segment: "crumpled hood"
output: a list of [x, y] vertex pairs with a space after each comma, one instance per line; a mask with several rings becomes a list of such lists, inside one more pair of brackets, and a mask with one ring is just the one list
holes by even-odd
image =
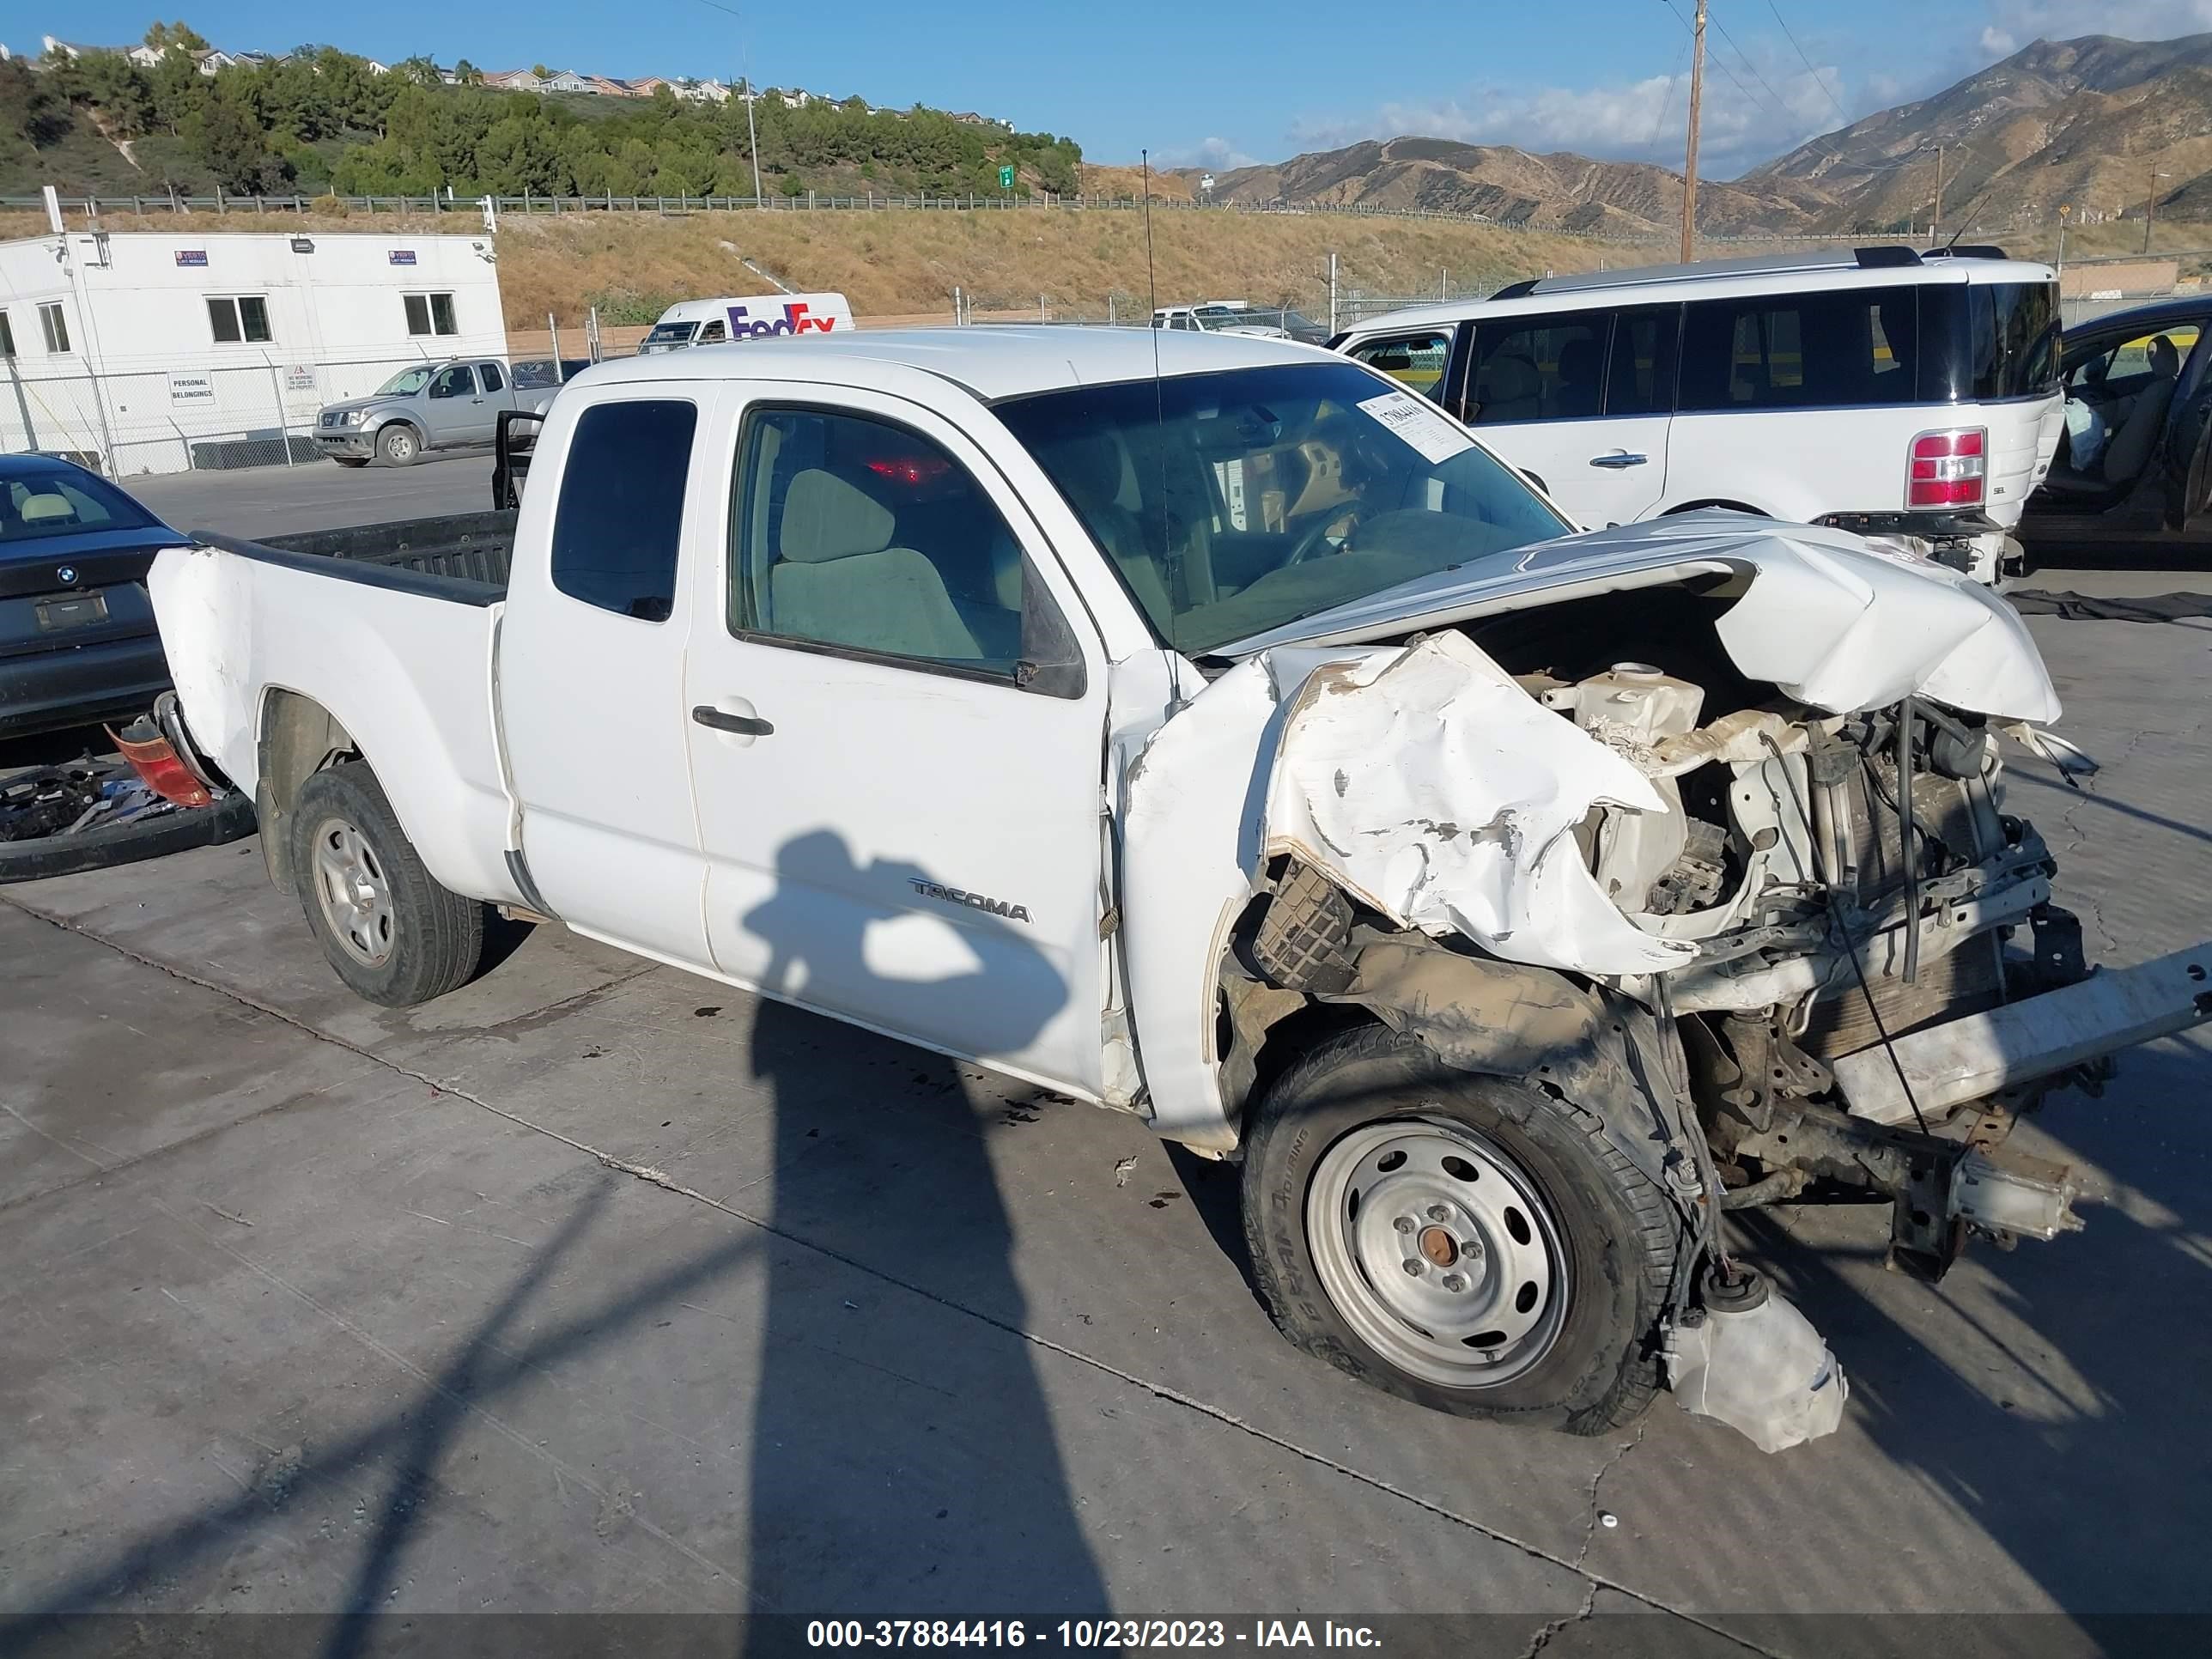
[[1881, 707], [1915, 694], [1960, 710], [2045, 725], [2059, 718], [2061, 704], [2023, 620], [1997, 594], [1965, 574], [1845, 532], [1712, 509], [1547, 541], [1505, 558], [1437, 574], [1226, 647], [1221, 655], [1243, 656], [1281, 645], [1354, 643], [1589, 594], [1653, 586], [1693, 575], [1735, 575], [1746, 589], [1718, 622], [1719, 638], [1738, 670], [1809, 706], [1838, 714]]

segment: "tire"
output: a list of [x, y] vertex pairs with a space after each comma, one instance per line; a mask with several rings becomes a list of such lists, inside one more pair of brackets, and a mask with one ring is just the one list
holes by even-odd
[[349, 468], [361, 468], [368, 465], [368, 458], [337, 456], [331, 457], [340, 466]]
[[1605, 1135], [1598, 1118], [1522, 1083], [1449, 1069], [1417, 1041], [1380, 1026], [1364, 1026], [1328, 1041], [1286, 1070], [1260, 1101], [1247, 1142], [1243, 1193], [1245, 1231], [1260, 1290], [1279, 1329], [1297, 1346], [1381, 1390], [1449, 1413], [1598, 1434], [1635, 1419], [1648, 1406], [1662, 1382], [1657, 1330], [1675, 1266], [1679, 1219], [1670, 1201]]
[[416, 429], [404, 422], [395, 422], [382, 428], [378, 436], [377, 447], [379, 457], [389, 466], [404, 466], [412, 465], [422, 453], [422, 436]]
[[429, 874], [401, 828], [378, 781], [367, 765], [354, 762], [312, 774], [300, 790], [289, 824], [292, 866], [308, 925], [336, 972], [359, 996], [386, 1006], [412, 1007], [457, 989], [475, 975], [483, 955], [485, 906], [447, 890]]

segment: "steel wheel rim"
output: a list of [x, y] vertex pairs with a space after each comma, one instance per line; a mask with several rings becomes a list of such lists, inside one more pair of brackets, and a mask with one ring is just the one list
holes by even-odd
[[325, 818], [316, 829], [312, 876], [316, 896], [329, 930], [349, 956], [367, 967], [380, 967], [390, 958], [395, 944], [396, 920], [388, 879], [378, 855], [356, 825], [343, 818]]
[[1572, 1290], [1559, 1227], [1550, 1206], [1510, 1157], [1479, 1133], [1456, 1123], [1411, 1117], [1369, 1124], [1342, 1137], [1324, 1153], [1308, 1187], [1304, 1224], [1316, 1273], [1334, 1308], [1363, 1340], [1401, 1370], [1439, 1387], [1471, 1389], [1497, 1387], [1523, 1375], [1552, 1352], [1564, 1323]]
[[402, 429], [394, 429], [386, 440], [387, 453], [397, 459], [410, 459], [414, 449], [414, 441], [411, 434]]

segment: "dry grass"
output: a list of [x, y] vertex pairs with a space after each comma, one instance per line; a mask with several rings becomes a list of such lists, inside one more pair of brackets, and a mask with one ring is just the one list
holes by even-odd
[[[977, 311], [1035, 314], [1040, 298], [1054, 318], [1128, 316], [1146, 309], [1148, 291], [1143, 216], [1126, 210], [793, 212], [741, 210], [678, 216], [601, 213], [503, 217], [498, 243], [502, 294], [510, 327], [540, 330], [549, 312], [575, 327], [592, 302], [629, 295], [645, 311], [677, 298], [758, 291], [762, 282], [738, 261], [742, 253], [796, 288], [843, 290], [861, 319], [950, 317], [954, 288], [964, 289]], [[1328, 254], [1338, 254], [1340, 293], [1403, 296], [1433, 295], [1446, 280], [1455, 294], [1543, 271], [1656, 262], [1673, 257], [1668, 245], [1626, 245], [1436, 221], [1166, 211], [1153, 214], [1153, 260], [1160, 302], [1230, 297], [1324, 309]], [[353, 215], [105, 216], [111, 229], [472, 231], [473, 213], [402, 216]], [[2068, 235], [2070, 258], [2131, 252], [2140, 246], [2141, 224], [2099, 225]], [[2173, 223], [2157, 228], [2161, 247], [2203, 247], [2212, 243], [2212, 227]], [[2050, 258], [2056, 234], [2014, 233], [2006, 244], [2021, 254]], [[39, 215], [0, 215], [0, 237], [35, 234], [44, 228]]]

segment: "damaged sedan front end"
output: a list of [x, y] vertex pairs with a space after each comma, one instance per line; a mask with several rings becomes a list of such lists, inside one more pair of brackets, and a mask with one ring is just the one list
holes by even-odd
[[[2070, 1175], [2003, 1148], [2011, 1125], [2055, 1085], [2098, 1079], [2111, 1051], [2205, 1019], [2207, 950], [2121, 974], [2092, 974], [2075, 920], [2051, 900], [2052, 857], [2032, 826], [2005, 808], [2001, 738], [2035, 743], [2059, 703], [2021, 623], [1999, 599], [1947, 570], [1836, 532], [1714, 514], [1542, 544], [1504, 571], [1447, 572], [1224, 649], [1212, 679], [1153, 734], [1125, 782], [1130, 977], [1140, 1013], [1170, 975], [1211, 1013], [1182, 1044], [1142, 1027], [1155, 1121], [1196, 1145], [1273, 1158], [1285, 1062], [1350, 1019], [1369, 1018], [1497, 1093], [1489, 1112], [1435, 1127], [1485, 1144], [1549, 1103], [1623, 1163], [1621, 1193], [1662, 1199], [1674, 1231], [1656, 1328], [1633, 1334], [1686, 1395], [1773, 1449], [1835, 1425], [1842, 1375], [1796, 1312], [1727, 1261], [1721, 1214], [1779, 1201], [1887, 1201], [1895, 1263], [1939, 1278], [1972, 1232], [2047, 1238], [2077, 1226]], [[1514, 1301], [1556, 1295], [1554, 1279], [1475, 1285], [1472, 1328], [1437, 1326], [1457, 1304], [1407, 1298], [1432, 1273], [1421, 1215], [1457, 1212], [1449, 1192], [1361, 1250], [1378, 1175], [1341, 1212], [1308, 1200], [1309, 1250], [1261, 1267], [1280, 1321], [1299, 1340], [1297, 1281], [1310, 1269], [1359, 1335], [1400, 1369], [1474, 1394], [1485, 1378], [1443, 1355], [1503, 1355]], [[1546, 1225], [1577, 1224], [1571, 1178], [1558, 1174]], [[1370, 1334], [1378, 1320], [1413, 1332], [1403, 1353]]]

